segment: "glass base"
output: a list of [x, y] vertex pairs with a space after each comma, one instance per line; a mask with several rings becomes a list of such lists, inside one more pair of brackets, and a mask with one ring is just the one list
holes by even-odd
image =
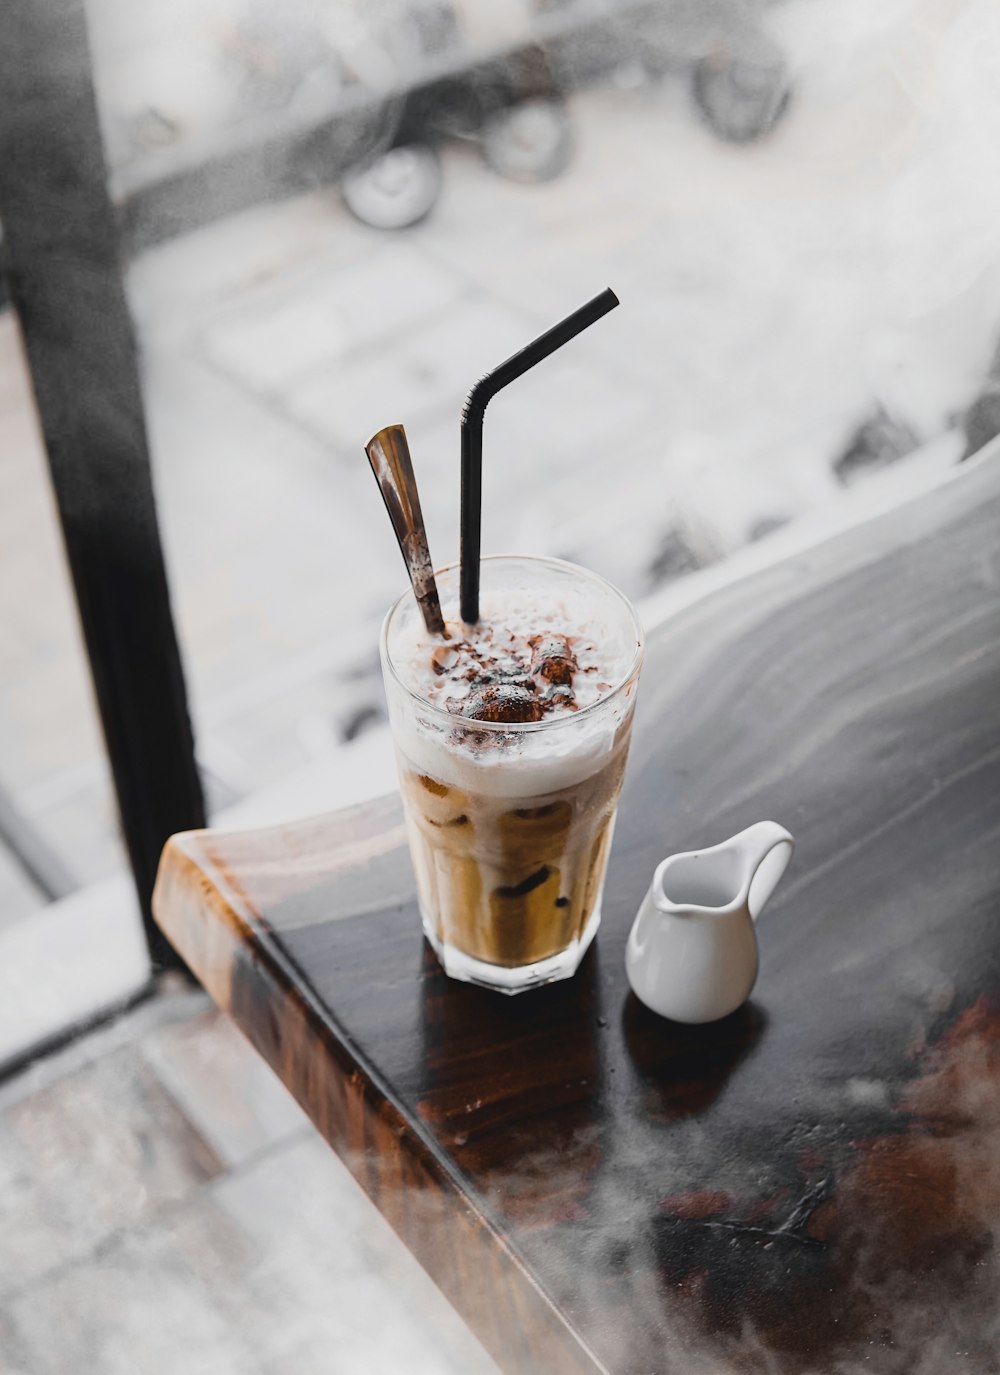
[[539, 962], [517, 967], [500, 966], [473, 958], [450, 945], [441, 942], [425, 914], [421, 912], [424, 933], [448, 977], [511, 995], [574, 976], [597, 931], [601, 916], [601, 904], [599, 900], [580, 938], [562, 951]]

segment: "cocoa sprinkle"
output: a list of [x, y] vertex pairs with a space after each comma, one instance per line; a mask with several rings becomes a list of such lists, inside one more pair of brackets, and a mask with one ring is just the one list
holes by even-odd
[[435, 675], [449, 679], [452, 684], [468, 684], [467, 694], [445, 696], [443, 704], [451, 714], [481, 721], [518, 723], [538, 721], [554, 710], [578, 710], [572, 683], [579, 666], [571, 637], [557, 632], [547, 632], [522, 639], [512, 634], [505, 635], [496, 649], [479, 646], [469, 639], [453, 640], [436, 648], [431, 655], [431, 668]]
[[532, 673], [554, 684], [571, 686], [577, 662], [568, 637], [563, 635], [550, 633], [532, 637], [528, 642], [532, 651], [531, 668]]

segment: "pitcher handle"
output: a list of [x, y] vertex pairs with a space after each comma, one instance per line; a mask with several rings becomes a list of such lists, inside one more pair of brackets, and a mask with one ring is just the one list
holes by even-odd
[[750, 827], [739, 835], [740, 846], [753, 871], [748, 892], [748, 905], [751, 918], [756, 921], [784, 873], [791, 859], [795, 843], [790, 833], [783, 827], [771, 821], [763, 821]]

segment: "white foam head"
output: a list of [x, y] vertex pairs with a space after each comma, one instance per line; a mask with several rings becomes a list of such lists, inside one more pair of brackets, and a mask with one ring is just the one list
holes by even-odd
[[447, 569], [436, 575], [451, 643], [468, 646], [470, 655], [525, 666], [531, 655], [530, 640], [539, 635], [568, 635], [576, 662], [572, 678], [572, 696], [557, 693], [540, 721], [513, 723], [473, 720], [464, 715], [476, 686], [469, 682], [469, 657], [453, 656], [439, 637], [428, 636], [411, 592], [389, 612], [382, 634], [382, 657], [393, 730], [398, 748], [413, 767], [445, 783], [505, 798], [536, 796], [568, 786], [594, 773], [608, 757], [630, 712], [642, 652], [642, 632], [631, 605], [615, 588], [594, 574], [558, 560], [503, 556], [481, 561], [480, 623], [473, 629], [460, 622], [458, 569]]

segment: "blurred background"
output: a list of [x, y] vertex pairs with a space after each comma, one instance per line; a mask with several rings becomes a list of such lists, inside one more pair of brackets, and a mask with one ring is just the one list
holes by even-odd
[[[394, 786], [376, 651], [377, 625], [405, 577], [362, 447], [383, 424], [406, 424], [437, 564], [458, 558], [458, 416], [476, 377], [608, 284], [622, 307], [496, 400], [485, 421], [484, 551], [548, 552], [596, 568], [640, 603], [798, 527], [906, 495], [1000, 431], [1000, 190], [991, 169], [1000, 137], [1000, 14], [988, 0], [792, 0], [771, 4], [737, 0], [285, 0], [86, 0], [87, 63], [138, 357], [159, 519], [207, 809], [217, 824], [264, 823], [378, 794]], [[0, 1093], [0, 1235], [19, 1238], [0, 1283], [0, 1371], [176, 1371], [178, 1344], [206, 1372], [490, 1368], [355, 1195], [292, 1106], [194, 992], [170, 983], [122, 1021], [39, 1061], [38, 1048], [148, 991], [150, 967], [89, 680], [17, 315], [4, 297], [0, 329], [0, 1062], [20, 1071]], [[355, 1356], [333, 1361], [326, 1289], [288, 1283], [279, 1320], [294, 1337], [273, 1352], [236, 1331], [274, 1246], [295, 1275], [318, 1260], [377, 1287], [397, 1264], [408, 1311], [390, 1337], [359, 1329]], [[368, 1259], [311, 1234], [292, 1243], [278, 1219], [296, 1211], [277, 1149], [302, 1153], [309, 1189], [341, 1189]], [[40, 1146], [55, 1137], [78, 1143], [80, 1159], [103, 1159], [90, 1208], [65, 1227], [66, 1200]], [[169, 1274], [175, 1314], [152, 1338], [140, 1315], [116, 1338], [106, 1292], [128, 1274], [135, 1314], [163, 1280]], [[78, 1352], [69, 1366], [49, 1319], [58, 1306], [73, 1314]], [[239, 1239], [221, 1247], [207, 1198]]]

